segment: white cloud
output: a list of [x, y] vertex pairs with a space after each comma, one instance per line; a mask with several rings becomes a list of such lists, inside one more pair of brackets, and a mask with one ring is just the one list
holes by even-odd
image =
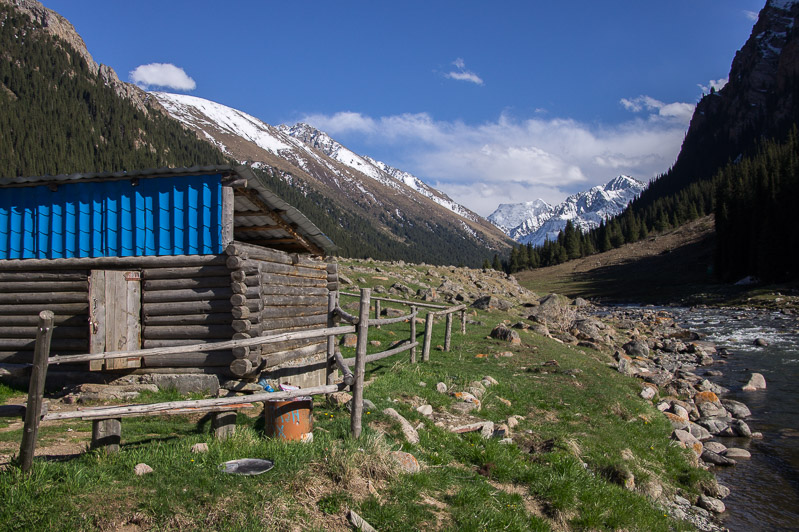
[[710, 80], [707, 86], [698, 83], [698, 85], [704, 94], [710, 92], [711, 88], [717, 91], [723, 88], [728, 82], [728, 78], [723, 78], [716, 80]]
[[759, 16], [757, 12], [746, 10], [744, 10], [743, 13], [747, 19], [751, 20], [752, 21], [757, 21]]
[[644, 111], [657, 113], [649, 116], [649, 120], [665, 119], [688, 123], [693, 114], [695, 105], [693, 104], [679, 102], [671, 103], [665, 103], [651, 97], [642, 95], [632, 99], [623, 98], [619, 102], [628, 110], [637, 113]]
[[131, 82], [144, 88], [153, 87], [161, 87], [184, 91], [194, 90], [197, 87], [195, 81], [181, 68], [169, 63], [152, 63], [145, 65], [141, 65], [129, 73]]
[[504, 114], [492, 121], [476, 125], [455, 121], [436, 121], [427, 113], [395, 115], [375, 118], [352, 112], [306, 116], [303, 120], [329, 133], [342, 143], [365, 153], [391, 153], [391, 159], [384, 162], [413, 173], [459, 202], [482, 215], [487, 216], [501, 203], [516, 203], [540, 198], [555, 203], [562, 201], [567, 195], [607, 181], [622, 173], [646, 180], [666, 171], [676, 160], [694, 105], [677, 103], [667, 104], [645, 96], [622, 102], [626, 107], [639, 113], [646, 111], [650, 114], [647, 118], [638, 117], [619, 125], [602, 127], [565, 119], [546, 119], [539, 116], [523, 119]]
[[484, 81], [475, 73], [466, 69], [464, 60], [461, 58], [457, 58], [452, 64], [456, 67], [457, 71], [451, 71], [445, 74], [446, 78], [462, 81], [467, 81], [479, 85], [483, 85]]

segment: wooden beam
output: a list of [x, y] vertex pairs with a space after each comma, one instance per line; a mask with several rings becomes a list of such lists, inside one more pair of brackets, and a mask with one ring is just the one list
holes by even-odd
[[238, 226], [234, 228], [234, 232], [239, 233], [237, 232], [252, 231], [260, 231], [277, 230], [281, 228], [280, 226], [276, 225], [255, 225], [251, 226]]
[[306, 249], [313, 254], [324, 256], [325, 252], [315, 244], [307, 240], [301, 235], [288, 223], [284, 221], [276, 211], [272, 209], [262, 200], [257, 191], [248, 189], [236, 191], [246, 197], [257, 207], [265, 211], [271, 211], [276, 213], [273, 219], [279, 226], [293, 237]]

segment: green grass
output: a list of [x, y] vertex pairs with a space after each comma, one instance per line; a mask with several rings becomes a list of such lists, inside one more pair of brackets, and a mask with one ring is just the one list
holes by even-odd
[[[364, 433], [359, 441], [349, 438], [349, 413], [342, 407], [334, 407], [315, 399], [313, 444], [288, 443], [264, 438], [262, 417], [239, 413], [236, 436], [222, 442], [211, 437], [209, 424], [187, 416], [124, 418], [121, 451], [111, 456], [95, 450], [66, 461], [36, 460], [29, 476], [12, 467], [0, 472], [0, 528], [11, 530], [109, 529], [131, 524], [153, 529], [282, 530], [288, 529], [323, 530], [334, 520], [340, 528], [348, 508], [352, 508], [379, 530], [549, 530], [565, 528], [599, 530], [683, 530], [691, 527], [672, 520], [640, 490], [625, 490], [619, 479], [632, 473], [637, 487], [656, 482], [667, 493], [695, 494], [710, 475], [690, 467], [686, 452], [669, 443], [670, 425], [655, 408], [638, 398], [639, 384], [608, 367], [610, 354], [568, 346], [522, 331], [523, 345], [514, 347], [486, 337], [501, 319], [518, 320], [509, 314], [483, 313], [471, 317], [484, 325], [470, 325], [466, 336], [460, 335], [456, 318], [451, 353], [433, 349], [430, 362], [411, 365], [408, 352], [367, 365], [365, 397], [377, 407], [364, 413]], [[453, 434], [417, 413], [415, 405], [429, 403], [437, 413], [448, 409], [456, 400], [435, 390], [438, 381], [457, 391], [490, 374], [500, 383], [487, 389], [476, 417], [502, 424], [511, 414], [524, 417], [513, 432], [514, 444], [481, 439], [478, 434]], [[276, 467], [254, 478], [226, 475], [218, 470], [219, 463], [236, 458], [269, 458]], [[405, 443], [396, 424], [381, 412], [391, 406], [415, 425], [422, 424], [419, 445]], [[407, 323], [370, 330], [370, 339], [383, 343], [369, 352], [384, 350], [392, 340], [408, 338]], [[395, 449], [412, 453], [423, 466], [422, 472], [410, 475], [398, 471], [388, 453]], [[78, 421], [42, 428], [41, 446], [65, 435], [67, 428], [85, 434], [92, 424]], [[144, 402], [176, 400], [175, 391], [142, 396]], [[150, 465], [155, 472], [138, 478], [132, 471], [140, 461]], [[433, 333], [433, 346], [444, 344], [443, 318]], [[208, 454], [192, 454], [189, 449], [197, 442], [209, 443]], [[3, 432], [0, 440], [19, 441], [21, 430]], [[514, 351], [512, 358], [494, 358], [495, 352]], [[0, 398], [20, 393], [0, 387]], [[558, 366], [542, 365], [554, 359]]]

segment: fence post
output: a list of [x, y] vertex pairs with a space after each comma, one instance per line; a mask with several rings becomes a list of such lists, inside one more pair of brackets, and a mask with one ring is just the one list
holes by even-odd
[[358, 439], [361, 434], [362, 426], [363, 400], [363, 394], [366, 354], [368, 342], [368, 331], [370, 300], [370, 288], [362, 288], [360, 298], [359, 319], [356, 330], [357, 334], [356, 355], [354, 372], [355, 376], [355, 381], [352, 387], [353, 396], [352, 400], [351, 419], [351, 429], [352, 437]]
[[461, 334], [465, 335], [466, 333], [466, 310], [464, 309], [460, 311], [461, 329]]
[[121, 440], [121, 418], [109, 418], [107, 419], [101, 419], [93, 420], [92, 425], [92, 432], [91, 449], [102, 449], [107, 453], [114, 453], [119, 451]]
[[422, 361], [425, 362], [429, 361], [430, 353], [433, 323], [434, 313], [429, 311], [426, 316], [425, 328], [422, 355]]
[[451, 342], [451, 337], [453, 317], [453, 312], [446, 313], [446, 327], [444, 349], [446, 352], [450, 352]]
[[53, 311], [45, 310], [39, 313], [38, 328], [35, 344], [25, 415], [24, 426], [20, 451], [20, 459], [22, 471], [27, 473], [32, 466], [41, 413], [46, 375], [47, 371], [54, 316]]
[[[327, 362], [326, 371], [326, 384], [330, 385], [335, 383], [337, 371], [335, 360], [335, 351], [336, 335], [330, 335], [327, 337], [326, 352], [326, 358]], [[334, 312], [337, 305], [338, 291], [331, 291], [328, 295], [327, 318], [327, 328], [335, 327], [337, 321]]]
[[[381, 315], [381, 304], [380, 300], [376, 299], [374, 303], [375, 303], [375, 320], [379, 320]], [[378, 326], [377, 324], [376, 328], [380, 328], [379, 324]]]
[[[416, 340], [416, 320], [417, 306], [411, 306], [411, 313], [413, 316], [410, 322], [410, 342], [413, 344]], [[410, 351], [410, 361], [412, 364], [416, 364], [416, 347], [412, 347]]]

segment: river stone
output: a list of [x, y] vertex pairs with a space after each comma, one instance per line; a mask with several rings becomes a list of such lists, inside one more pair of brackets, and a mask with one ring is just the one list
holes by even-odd
[[671, 424], [673, 429], [681, 430], [685, 430], [689, 429], [690, 423], [687, 419], [683, 419], [676, 415], [672, 413], [668, 412], [664, 412], [664, 415], [667, 417]]
[[710, 449], [705, 448], [702, 453], [701, 458], [703, 461], [714, 465], [723, 466], [728, 466], [735, 465], [736, 461], [709, 450]]
[[644, 342], [639, 340], [633, 340], [623, 345], [622, 347], [628, 355], [632, 357], [636, 357], [647, 358], [650, 352], [648, 345]]
[[678, 404], [673, 404], [672, 409], [673, 413], [680, 418], [689, 421], [689, 412], [682, 406]]
[[695, 394], [694, 401], [697, 406], [702, 403], [712, 403], [721, 407], [721, 403], [717, 395], [711, 391], [702, 391]]
[[694, 451], [697, 457], [701, 457], [704, 449], [702, 442], [701, 442], [687, 431], [683, 430], [674, 430], [673, 433], [674, 437], [688, 448]]
[[448, 388], [446, 384], [442, 382], [440, 382], [436, 384], [436, 388], [437, 392], [442, 393], [446, 393]]
[[726, 508], [724, 504], [721, 500], [702, 494], [699, 498], [698, 506], [714, 513], [719, 514], [725, 512]]
[[727, 430], [729, 428], [729, 424], [725, 421], [717, 418], [708, 418], [704, 419], [699, 419], [698, 424], [706, 428], [710, 433], [715, 435], [720, 434]]
[[704, 443], [704, 447], [709, 450], [718, 454], [723, 455], [727, 448], [726, 446], [721, 443], [717, 441], [709, 441]]
[[749, 426], [744, 421], [739, 419], [735, 419], [730, 423], [730, 427], [731, 427], [735, 434], [735, 435], [748, 438], [752, 436], [752, 432]]
[[751, 453], [745, 449], [739, 448], [727, 448], [723, 455], [728, 458], [737, 460], [740, 459], [747, 459], [751, 458]]
[[743, 403], [735, 400], [729, 399], [723, 399], [721, 402], [727, 411], [731, 413], [734, 417], [740, 419], [752, 416], [751, 415], [751, 412], [747, 406]]
[[728, 417], [727, 411], [722, 407], [714, 403], [706, 402], [701, 403], [697, 403], [697, 407], [701, 418], [711, 418], [716, 417], [723, 418]]
[[744, 391], [766, 390], [766, 383], [765, 379], [763, 375], [759, 373], [752, 373], [749, 382], [743, 388]]
[[759, 347], [765, 347], [769, 345], [768, 341], [766, 339], [762, 338], [758, 338], [754, 341], [753, 345]]
[[643, 399], [647, 400], [651, 400], [656, 396], [657, 392], [657, 388], [653, 385], [649, 385], [645, 384], [641, 390], [640, 395]]

